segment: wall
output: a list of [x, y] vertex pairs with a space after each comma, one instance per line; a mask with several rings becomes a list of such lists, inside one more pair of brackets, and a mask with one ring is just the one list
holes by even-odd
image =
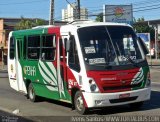
[[2, 18], [0, 21], [0, 48], [2, 45], [2, 43], [4, 43], [3, 33], [4, 29], [3, 31], [4, 27], [4, 20]]

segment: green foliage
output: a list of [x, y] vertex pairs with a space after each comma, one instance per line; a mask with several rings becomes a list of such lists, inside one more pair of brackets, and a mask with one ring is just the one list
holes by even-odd
[[[154, 40], [155, 36], [154, 37], [155, 32], [153, 27], [149, 27], [148, 24], [144, 24], [143, 22], [146, 20], [142, 17], [143, 18], [139, 18], [135, 21], [138, 22], [139, 22], [139, 24], [134, 24], [133, 27], [136, 31], [138, 33], [150, 33], [151, 40]], [[141, 21], [142, 23], [140, 23]]]
[[141, 22], [145, 21], [144, 17], [140, 18], [139, 19], [138, 17], [137, 22]]
[[16, 30], [30, 29], [30, 28], [41, 25], [45, 25], [45, 20], [40, 19], [36, 19], [30, 20], [32, 19], [26, 19], [22, 17], [21, 16], [21, 21], [20, 22], [16, 24], [15, 29]]
[[95, 20], [98, 22], [103, 22], [103, 13], [99, 13], [101, 14], [98, 14]]

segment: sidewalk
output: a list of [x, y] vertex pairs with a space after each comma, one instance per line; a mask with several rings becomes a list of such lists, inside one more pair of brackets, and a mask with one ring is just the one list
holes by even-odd
[[150, 68], [150, 73], [151, 81], [155, 83], [159, 83], [160, 85], [160, 67], [158, 66], [154, 66]]
[[1, 61], [0, 63], [0, 72], [8, 73], [6, 72], [8, 72], [7, 69], [7, 65], [3, 65], [3, 67]]
[[150, 59], [148, 58], [147, 60], [149, 65], [152, 66], [160, 66], [160, 59]]

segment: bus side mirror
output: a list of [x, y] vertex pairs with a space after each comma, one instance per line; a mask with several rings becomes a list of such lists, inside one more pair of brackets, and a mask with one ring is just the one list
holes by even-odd
[[144, 53], [145, 53], [145, 55], [149, 53], [149, 51], [146, 45], [143, 40], [139, 37], [138, 38], [139, 42], [142, 48]]
[[56, 48], [56, 38], [57, 37], [53, 36], [53, 47]]
[[66, 51], [69, 52], [70, 48], [70, 40], [66, 39], [65, 42], [66, 40]]

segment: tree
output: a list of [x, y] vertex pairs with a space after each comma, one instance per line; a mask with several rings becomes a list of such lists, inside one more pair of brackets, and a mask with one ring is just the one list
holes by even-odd
[[154, 37], [155, 32], [153, 27], [149, 27], [148, 24], [143, 23], [145, 20], [143, 16], [142, 18], [138, 18], [136, 21], [136, 22], [133, 26], [133, 27], [136, 31], [138, 33], [150, 33], [151, 40], [154, 40], [155, 36]]
[[26, 19], [23, 17], [21, 17], [21, 21], [20, 22], [16, 24], [15, 29], [16, 30], [30, 29], [30, 28], [41, 25], [45, 25], [45, 20], [40, 19], [36, 19], [30, 20], [32, 19]]
[[46, 25], [45, 20], [39, 19], [35, 19], [34, 24], [33, 22], [33, 26], [35, 26]]
[[99, 13], [101, 14], [98, 14], [95, 20], [98, 22], [103, 22], [103, 13]]
[[144, 22], [145, 20], [143, 16], [142, 18], [138, 18], [137, 21], [138, 22]]

